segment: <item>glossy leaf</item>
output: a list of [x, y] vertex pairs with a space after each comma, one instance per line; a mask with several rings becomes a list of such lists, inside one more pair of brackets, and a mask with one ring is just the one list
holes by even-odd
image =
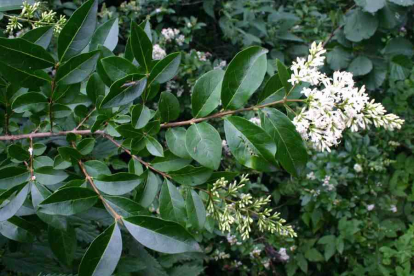
[[153, 250], [164, 253], [173, 254], [188, 252], [197, 252], [201, 251], [199, 246], [193, 237], [180, 225], [174, 222], [167, 221], [153, 217], [145, 216], [134, 216], [136, 217], [124, 218], [123, 221], [125, 226], [132, 236], [139, 242], [145, 246]]
[[372, 71], [373, 67], [373, 63], [372, 62], [369, 58], [363, 56], [359, 56], [353, 60], [349, 66], [348, 69], [349, 72], [353, 73], [354, 76], [362, 76], [367, 74]]
[[142, 183], [142, 179], [138, 175], [122, 172], [111, 175], [99, 175], [98, 177], [94, 178], [94, 182], [98, 189], [107, 194], [112, 195], [122, 195], [130, 192], [136, 188], [136, 187]]
[[145, 88], [147, 82], [143, 75], [136, 74], [132, 74], [134, 75], [129, 75], [115, 82], [111, 87], [109, 93], [105, 97], [101, 103], [99, 108], [108, 108], [115, 107], [131, 103], [133, 101], [141, 95]]
[[39, 208], [40, 211], [46, 214], [68, 216], [83, 212], [87, 210], [93, 206], [98, 200], [98, 196], [95, 192], [87, 188], [73, 187], [62, 189], [57, 191], [40, 203]]
[[186, 135], [186, 144], [187, 151], [191, 157], [202, 165], [213, 170], [217, 170], [220, 165], [221, 159], [222, 149], [221, 145], [222, 141], [219, 134], [217, 130], [209, 124], [204, 122], [198, 124], [194, 124], [187, 130]]
[[33, 242], [38, 231], [36, 228], [36, 226], [25, 220], [19, 217], [15, 216], [5, 221], [0, 221], [0, 234], [9, 239], [20, 242], [25, 242], [29, 243]]
[[96, 64], [100, 55], [100, 51], [94, 51], [87, 53], [81, 54], [72, 58], [62, 65], [57, 71], [55, 80], [57, 84], [64, 85], [68, 85], [78, 83], [84, 80], [95, 70]]
[[279, 60], [277, 60], [278, 75], [280, 80], [282, 84], [285, 89], [285, 93], [287, 94], [291, 91], [292, 87], [291, 83], [288, 82], [289, 78], [290, 80], [290, 74], [286, 66]]
[[22, 148], [22, 146], [18, 144], [11, 144], [7, 149], [8, 155], [12, 158], [19, 161], [24, 161], [30, 159], [30, 154], [28, 150]]
[[238, 53], [229, 64], [224, 76], [223, 80], [221, 96], [222, 104], [225, 109], [237, 109], [242, 107], [261, 84], [266, 73], [267, 66], [266, 53], [269, 52], [265, 49], [257, 46], [252, 46]]
[[72, 263], [74, 258], [77, 245], [76, 232], [72, 227], [68, 227], [67, 231], [66, 231], [49, 226], [48, 229], [48, 239], [50, 247], [55, 256], [63, 263], [69, 267]]
[[176, 154], [175, 155], [185, 159], [190, 159], [191, 157], [187, 150], [185, 146], [183, 146], [186, 142], [186, 129], [182, 127], [177, 127], [179, 128], [169, 128], [167, 131], [165, 136], [168, 147], [172, 153]]
[[61, 170], [56, 170], [51, 167], [43, 167], [36, 169], [34, 172], [34, 176], [36, 177], [36, 181], [44, 185], [52, 185], [57, 184], [65, 180], [69, 175], [65, 172]]
[[133, 174], [140, 175], [143, 173], [143, 169], [142, 165], [139, 161], [134, 158], [131, 158], [128, 164], [128, 172]]
[[139, 25], [132, 21], [131, 28], [131, 44], [133, 53], [135, 58], [142, 67], [145, 68], [147, 73], [149, 73], [151, 65], [152, 57], [152, 44], [149, 38], [143, 29]]
[[243, 118], [235, 116], [233, 116], [226, 119], [224, 124], [226, 139], [229, 147], [232, 153], [239, 163], [248, 167], [256, 169], [268, 170], [264, 161], [275, 164], [276, 145], [272, 138], [260, 127]]
[[0, 186], [2, 190], [7, 190], [14, 187], [19, 185], [29, 180], [30, 175], [29, 171], [25, 168], [19, 167], [5, 167], [7, 168], [0, 169]]
[[71, 161], [71, 160], [76, 161], [80, 160], [82, 157], [82, 156], [79, 151], [71, 147], [59, 147], [58, 150], [59, 153], [64, 160]]
[[289, 173], [295, 176], [299, 176], [305, 168], [308, 160], [308, 155], [302, 139], [300, 135], [296, 130], [296, 128], [288, 117], [278, 110], [271, 108], [265, 108], [260, 112], [261, 124], [263, 128], [274, 140], [277, 146], [276, 158]]
[[42, 94], [41, 93], [29, 92], [30, 93], [26, 93], [19, 96], [13, 101], [12, 106], [12, 110], [17, 113], [23, 113], [27, 111], [34, 113], [40, 112], [41, 111], [47, 107], [48, 103], [47, 98]]
[[175, 120], [179, 117], [180, 111], [180, 105], [178, 100], [172, 93], [168, 92], [162, 92], [160, 98], [158, 107], [160, 112], [161, 118], [164, 122], [174, 121]]
[[131, 114], [132, 124], [136, 129], [140, 129], [146, 126], [151, 119], [152, 118], [150, 109], [144, 105], [140, 104], [137, 105], [133, 107]]
[[109, 227], [93, 241], [87, 250], [81, 262], [79, 269], [79, 276], [110, 276], [115, 270], [122, 253], [122, 240], [121, 233], [118, 226], [116, 222]]
[[137, 190], [137, 195], [136, 193], [135, 201], [145, 208], [148, 208], [152, 203], [157, 195], [159, 190], [160, 182], [159, 178], [152, 172], [151, 171], [147, 171], [141, 176], [143, 180], [144, 178], [144, 183], [139, 186]]
[[189, 190], [187, 193], [186, 202], [186, 207], [189, 225], [191, 227], [201, 230], [205, 227], [204, 226], [206, 219], [206, 212], [204, 204], [202, 200], [198, 194], [193, 190]]
[[181, 60], [181, 53], [172, 53], [167, 56], [163, 59], [157, 62], [152, 70], [150, 75], [148, 81], [151, 84], [156, 83], [161, 84], [166, 82], [172, 79], [177, 74]]
[[178, 189], [169, 181], [165, 180], [160, 192], [159, 205], [160, 214], [161, 218], [177, 222], [181, 224], [185, 224], [186, 218], [186, 214], [185, 203], [183, 198]]
[[138, 74], [139, 72], [138, 68], [129, 61], [126, 59], [121, 57], [115, 56], [112, 56], [101, 59], [101, 61], [102, 65], [107, 75], [110, 79], [113, 83], [114, 82], [127, 76], [133, 74]]
[[87, 84], [86, 88], [86, 92], [88, 97], [92, 102], [94, 105], [98, 105], [100, 100], [102, 100], [105, 95], [105, 85], [97, 73], [93, 73], [90, 77]]
[[14, 68], [19, 68], [31, 70], [35, 70], [49, 68], [54, 66], [55, 62], [53, 58], [45, 49], [40, 46], [21, 38], [12, 39], [0, 38], [0, 60], [5, 63]]
[[112, 51], [114, 50], [118, 43], [119, 27], [118, 18], [114, 18], [107, 21], [98, 27], [92, 37], [90, 44], [90, 50], [96, 50], [98, 47], [98, 45], [102, 45]]
[[146, 136], [145, 139], [145, 144], [147, 149], [152, 155], [162, 157], [164, 156], [164, 152], [162, 146], [156, 139], [151, 136]]
[[96, 26], [97, 19], [98, 1], [96, 0], [89, 0], [74, 12], [70, 18], [61, 31], [58, 40], [58, 56], [60, 61], [64, 61], [79, 54], [88, 44], [94, 33]]
[[98, 160], [89, 160], [83, 163], [83, 164], [87, 172], [91, 177], [96, 178], [100, 175], [111, 175], [111, 172], [107, 165], [103, 162]]
[[22, 38], [42, 47], [42, 48], [47, 49], [50, 43], [53, 36], [54, 30], [52, 26], [45, 26], [43, 27], [39, 27], [31, 30], [26, 33], [22, 36]]
[[164, 157], [157, 157], [153, 159], [151, 163], [154, 168], [163, 172], [168, 172], [180, 170], [190, 164], [193, 161], [190, 159], [184, 159], [174, 155], [170, 150], [168, 150], [164, 152]]
[[86, 138], [84, 139], [83, 139], [78, 143], [76, 147], [77, 149], [82, 155], [86, 155], [90, 154], [93, 150], [96, 142], [94, 138]]
[[222, 87], [222, 83], [225, 72], [220, 69], [215, 69], [205, 74], [198, 79], [195, 83], [191, 99], [192, 103], [192, 113], [195, 118], [205, 117], [211, 113], [220, 104], [220, 100]]
[[128, 217], [138, 215], [146, 212], [148, 211], [136, 202], [132, 200], [125, 197], [115, 196], [110, 196], [104, 195], [104, 197], [106, 201], [116, 213], [123, 217]]
[[344, 31], [346, 38], [351, 41], [355, 42], [359, 42], [365, 39], [367, 39], [373, 36], [378, 27], [378, 18], [368, 13], [365, 13], [358, 9], [351, 11], [349, 16], [346, 17]]
[[213, 171], [211, 169], [203, 167], [198, 167], [188, 166], [180, 170], [169, 173], [173, 180], [183, 185], [194, 186], [200, 185], [206, 183], [212, 174]]
[[130, 124], [125, 124], [116, 128], [116, 129], [123, 137], [128, 138], [142, 138], [143, 136], [143, 131], [141, 130], [136, 129]]
[[0, 194], [0, 221], [4, 221], [14, 216], [23, 204], [28, 194], [29, 190], [29, 184], [23, 185], [14, 187]]
[[17, 84], [22, 87], [31, 88], [37, 88], [43, 85], [48, 82], [51, 82], [51, 78], [47, 73], [42, 70], [31, 70], [27, 68], [15, 68], [10, 66], [5, 63], [4, 64], [0, 58], [0, 72], [3, 77], [13, 84]]

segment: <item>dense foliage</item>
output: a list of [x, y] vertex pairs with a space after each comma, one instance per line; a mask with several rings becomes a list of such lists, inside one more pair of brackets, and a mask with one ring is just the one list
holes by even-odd
[[[5, 0], [0, 2], [0, 67], [0, 275], [267, 275], [412, 275], [414, 271], [414, 144], [413, 0], [377, 0], [273, 1], [267, 0], [199, 1], [159, 0], [137, 1], [54, 1], [44, 2]], [[372, 103], [368, 96], [405, 121], [401, 129], [399, 118], [379, 112], [382, 106]], [[335, 122], [320, 121], [328, 113]], [[327, 51], [325, 61], [322, 44]]]

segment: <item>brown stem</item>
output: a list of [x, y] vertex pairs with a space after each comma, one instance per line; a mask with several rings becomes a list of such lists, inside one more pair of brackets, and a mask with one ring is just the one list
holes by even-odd
[[93, 108], [89, 114], [84, 118], [74, 130], [78, 130], [90, 117], [96, 109], [96, 108], [97, 107]]
[[33, 140], [34, 139], [30, 138], [30, 146], [31, 152], [29, 152], [30, 154], [30, 173], [31, 175], [30, 180], [32, 180], [33, 182], [34, 178], [33, 161], [34, 151], [33, 144]]
[[93, 132], [90, 130], [68, 130], [70, 131], [51, 132], [33, 133], [17, 135], [12, 135], [0, 136], [0, 141], [13, 140], [29, 139], [38, 138], [52, 137], [59, 136], [64, 136], [71, 133], [79, 135], [93, 135], [95, 134], [100, 135], [104, 134], [104, 131], [99, 131]]
[[86, 178], [92, 187], [95, 192], [98, 196], [102, 202], [111, 214], [112, 214], [116, 221], [118, 221], [122, 224], [123, 224], [122, 220], [122, 216], [117, 213], [109, 204], [102, 195], [94, 183], [93, 179], [92, 178], [87, 172], [81, 160], [78, 161], [79, 166], [84, 174]]
[[[323, 43], [323, 46], [325, 49], [326, 43], [327, 45], [334, 36], [336, 32], [342, 29], [344, 25], [339, 25], [337, 28], [332, 31], [328, 37]], [[352, 6], [346, 10], [344, 14], [346, 15], [351, 9], [355, 8], [356, 5], [354, 5]]]
[[131, 151], [126, 148], [119, 143], [110, 136], [106, 134], [103, 134], [103, 136], [117, 146], [117, 147], [122, 149], [134, 159], [138, 161], [143, 165], [149, 169], [159, 174], [165, 178], [171, 179], [172, 177], [166, 173], [156, 169], [157, 168], [152, 167], [150, 163], [146, 162], [137, 156], [132, 154]]

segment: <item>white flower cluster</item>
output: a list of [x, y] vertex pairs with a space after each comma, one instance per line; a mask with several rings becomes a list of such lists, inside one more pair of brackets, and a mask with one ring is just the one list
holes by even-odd
[[161, 48], [159, 44], [155, 44], [153, 47], [153, 51], [152, 58], [155, 60], [159, 60], [163, 59], [166, 55], [166, 54], [165, 50]]
[[322, 186], [327, 188], [328, 191], [331, 191], [335, 189], [335, 186], [332, 184], [330, 182], [331, 177], [328, 174], [324, 179]]
[[177, 29], [168, 28], [166, 29], [162, 29], [161, 33], [167, 43], [168, 42], [175, 41], [179, 46], [183, 45], [183, 44], [185, 40], [185, 36], [179, 33], [181, 32]]
[[224, 60], [221, 60], [218, 65], [215, 66], [214, 69], [223, 69], [227, 64], [228, 63]]
[[283, 262], [287, 262], [290, 258], [290, 257], [287, 253], [286, 248], [283, 248], [283, 247], [279, 249], [278, 254], [279, 260]]
[[314, 41], [311, 47], [308, 59], [299, 58], [293, 64], [291, 68], [293, 72], [289, 81], [294, 85], [300, 82], [306, 82], [311, 84], [313, 88], [305, 88], [301, 91], [307, 98], [306, 102], [307, 106], [303, 108], [300, 114], [295, 117], [293, 122], [304, 140], [309, 141], [316, 150], [323, 151], [330, 151], [330, 148], [339, 144], [342, 137], [342, 133], [347, 127], [356, 132], [360, 129], [366, 129], [370, 124], [374, 124], [377, 128], [381, 126], [389, 130], [399, 129], [404, 121], [394, 114], [386, 114], [386, 111], [382, 105], [369, 99], [364, 86], [361, 88], [355, 87], [352, 73], [336, 71], [333, 75], [333, 79], [318, 71], [318, 66], [322, 66], [325, 58], [323, 55], [326, 51], [323, 49], [322, 44], [317, 45]]
[[211, 53], [207, 52], [203, 52], [197, 51], [196, 53], [199, 60], [204, 62], [205, 60], [206, 62], [208, 58], [211, 57]]
[[253, 118], [249, 119], [250, 123], [251, 121], [252, 123], [260, 126], [261, 125], [261, 121], [260, 118], [256, 117], [251, 117]]

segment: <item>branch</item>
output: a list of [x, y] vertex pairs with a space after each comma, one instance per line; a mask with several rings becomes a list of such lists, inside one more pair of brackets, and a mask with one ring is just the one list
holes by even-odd
[[[334, 36], [336, 32], [343, 28], [344, 25], [341, 25], [339, 26], [331, 32], [327, 39], [323, 42], [323, 46], [325, 49], [326, 43], [327, 45]], [[354, 5], [352, 6], [345, 11], [344, 15], [345, 15], [352, 9], [356, 7], [356, 5]]]
[[117, 146], [117, 147], [122, 149], [134, 159], [138, 161], [147, 168], [161, 175], [165, 178], [171, 179], [172, 177], [166, 173], [159, 170], [151, 166], [151, 164], [142, 160], [142, 159], [137, 156], [132, 154], [130, 150], [129, 150], [113, 139], [114, 138], [106, 134], [103, 134], [103, 136]]
[[99, 131], [93, 132], [90, 130], [68, 130], [70, 131], [51, 132], [33, 133], [17, 135], [12, 135], [0, 136], [0, 141], [15, 140], [19, 140], [29, 138], [27, 139], [40, 138], [51, 137], [60, 136], [64, 136], [71, 133], [79, 135], [91, 135], [96, 134], [100, 135], [104, 134], [104, 131]]
[[79, 124], [74, 130], [78, 130], [90, 117], [94, 112], [96, 109], [96, 107], [94, 107], [90, 112]]

